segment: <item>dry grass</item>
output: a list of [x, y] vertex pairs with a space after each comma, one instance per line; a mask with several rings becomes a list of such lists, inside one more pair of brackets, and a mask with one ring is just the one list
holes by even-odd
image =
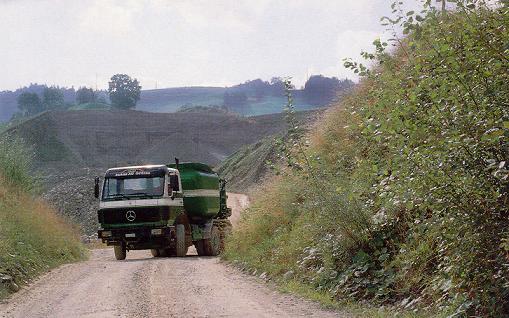
[[[68, 223], [58, 216], [53, 209], [40, 199], [36, 198], [20, 189], [6, 185], [4, 181], [0, 178], [0, 272], [12, 276], [18, 285], [26, 283], [32, 278], [52, 268], [64, 263], [80, 260], [86, 257], [86, 251], [79, 239], [79, 229], [75, 226]], [[0, 296], [7, 294], [6, 286], [0, 286]]]

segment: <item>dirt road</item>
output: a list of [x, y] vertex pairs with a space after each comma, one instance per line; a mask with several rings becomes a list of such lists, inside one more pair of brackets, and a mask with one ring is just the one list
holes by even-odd
[[[298, 316], [315, 317], [338, 317], [340, 314], [322, 310], [313, 303], [275, 291], [255, 277], [248, 276], [223, 263], [216, 257], [198, 257], [193, 249], [186, 258], [153, 258], [148, 251], [130, 251], [126, 261], [115, 261], [112, 248], [92, 250], [90, 260], [80, 263], [66, 265], [54, 270], [10, 298], [7, 303], [0, 304], [0, 317], [294, 317]], [[240, 195], [230, 195], [230, 201], [247, 202], [247, 198]], [[231, 204], [235, 207], [234, 215], [238, 220], [241, 204]]]

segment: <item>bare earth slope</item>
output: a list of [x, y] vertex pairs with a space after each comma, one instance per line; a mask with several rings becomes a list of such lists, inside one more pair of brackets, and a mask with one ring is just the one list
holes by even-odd
[[[216, 257], [198, 257], [195, 252], [184, 258], [151, 258], [149, 251], [135, 251], [129, 252], [127, 261], [114, 261], [112, 249], [92, 250], [91, 260], [85, 262], [63, 266], [51, 272], [14, 296], [5, 304], [0, 304], [0, 317], [297, 317], [339, 317], [340, 313], [323, 310], [313, 303], [274, 291], [253, 277], [241, 273], [237, 270], [224, 264]], [[246, 196], [231, 194], [229, 202], [234, 209], [234, 217], [238, 219], [241, 209], [248, 203]]]
[[[66, 166], [81, 167], [108, 167], [126, 164], [163, 163], [172, 161], [175, 156], [184, 161], [197, 161], [215, 165], [244, 145], [253, 143], [265, 137], [281, 132], [285, 129], [283, 114], [279, 114], [250, 117], [243, 117], [222, 112], [152, 113], [137, 111], [119, 111], [81, 110], [83, 111], [47, 112], [9, 129], [6, 133], [21, 137], [34, 146], [36, 156], [35, 162], [38, 166], [61, 169]], [[307, 120], [315, 112], [303, 112], [298, 115]]]

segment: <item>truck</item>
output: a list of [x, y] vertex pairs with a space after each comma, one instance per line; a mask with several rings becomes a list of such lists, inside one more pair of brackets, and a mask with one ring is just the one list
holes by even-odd
[[193, 162], [179, 163], [177, 158], [174, 164], [115, 167], [107, 170], [100, 188], [100, 178], [95, 178], [95, 195], [99, 200], [98, 219], [100, 226], [97, 237], [109, 246], [113, 246], [116, 260], [125, 260], [128, 251], [150, 249], [153, 257], [186, 256], [189, 247], [194, 245], [199, 256], [216, 256], [224, 250], [225, 239], [233, 227], [228, 219], [231, 214], [231, 209], [227, 207], [226, 182], [222, 179], [206, 164]]

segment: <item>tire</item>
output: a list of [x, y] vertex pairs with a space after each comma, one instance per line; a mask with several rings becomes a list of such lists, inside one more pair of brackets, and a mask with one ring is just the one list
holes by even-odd
[[123, 245], [115, 245], [114, 248], [114, 252], [116, 260], [125, 260], [126, 258], [126, 249], [125, 245], [121, 244]]
[[196, 249], [198, 256], [206, 256], [204, 248], [203, 240], [199, 240], [194, 242], [194, 245]]
[[205, 255], [210, 256], [216, 256], [220, 254], [221, 250], [221, 237], [219, 228], [217, 226], [213, 226], [211, 231], [211, 235], [210, 239], [208, 239], [202, 240], [204, 249]]
[[151, 253], [153, 257], [161, 257], [161, 255], [160, 250], [156, 249], [151, 249]]
[[182, 224], [178, 224], [176, 227], [176, 256], [178, 257], [182, 257], [186, 256], [188, 249], [188, 248], [186, 240], [185, 226]]

